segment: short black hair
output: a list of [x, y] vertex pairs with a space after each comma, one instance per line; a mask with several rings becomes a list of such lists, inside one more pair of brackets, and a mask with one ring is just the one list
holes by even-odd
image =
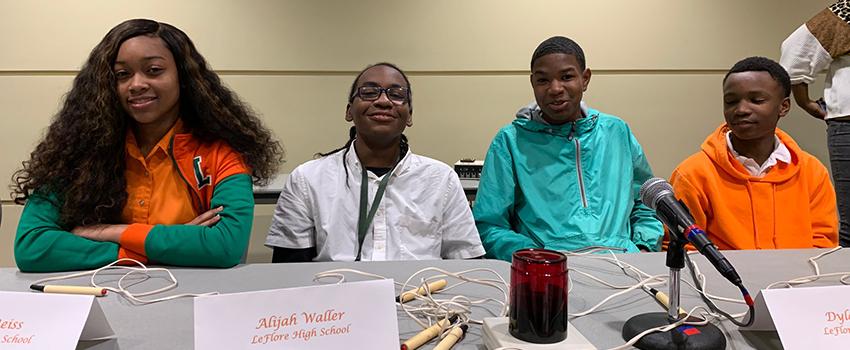
[[566, 54], [574, 56], [579, 64], [580, 70], [584, 71], [586, 67], [585, 55], [581, 47], [574, 40], [561, 36], [554, 36], [540, 43], [534, 52], [531, 59], [530, 68], [533, 69], [534, 62], [539, 58], [549, 54], [560, 53]]
[[791, 92], [791, 83], [789, 75], [785, 69], [778, 63], [768, 58], [759, 56], [753, 56], [741, 60], [734, 64], [732, 68], [728, 71], [723, 80], [724, 85], [730, 74], [753, 71], [762, 71], [766, 72], [776, 81], [782, 86], [785, 97], [789, 97]]

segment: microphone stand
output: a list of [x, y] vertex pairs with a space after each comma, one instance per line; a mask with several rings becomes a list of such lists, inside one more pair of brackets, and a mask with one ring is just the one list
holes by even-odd
[[[629, 319], [623, 326], [622, 335], [624, 340], [628, 340], [648, 329], [669, 325], [680, 320], [686, 314], [680, 314], [680, 271], [685, 265], [685, 245], [687, 241], [679, 234], [671, 233], [666, 258], [666, 264], [669, 268], [669, 299], [666, 313], [659, 312], [640, 314]], [[711, 323], [704, 325], [682, 325], [665, 332], [655, 332], [645, 335], [633, 345], [639, 349], [652, 350], [702, 350], [725, 349], [726, 341], [724, 334], [715, 326]], [[698, 318], [690, 317], [697, 322]]]

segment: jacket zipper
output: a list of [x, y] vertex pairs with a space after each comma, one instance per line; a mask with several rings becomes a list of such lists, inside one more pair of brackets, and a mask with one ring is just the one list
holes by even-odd
[[173, 149], [173, 145], [175, 137], [176, 136], [172, 135], [169, 144], [168, 151], [169, 155], [172, 160], [174, 166], [177, 170], [179, 175], [186, 185], [192, 199], [197, 208], [200, 208], [202, 212], [209, 210], [211, 208], [204, 208], [203, 202], [183, 173], [183, 171], [180, 167], [176, 160]]
[[568, 139], [572, 139], [575, 145], [576, 151], [575, 153], [576, 157], [577, 179], [580, 191], [581, 199], [583, 207], [587, 208], [588, 206], [585, 189], [583, 178], [583, 172], [581, 164], [581, 145], [578, 137], [573, 136], [575, 129], [576, 124], [572, 121], [572, 125]]
[[587, 208], [588, 206], [583, 178], [583, 172], [581, 164], [581, 152], [580, 148], [581, 146], [580, 142], [578, 138], [574, 138], [574, 142], [576, 147], [576, 164], [578, 177], [578, 182], [580, 190], [583, 208]]

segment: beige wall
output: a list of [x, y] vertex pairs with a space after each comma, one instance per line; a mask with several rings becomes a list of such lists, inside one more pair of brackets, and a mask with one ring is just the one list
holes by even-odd
[[[777, 59], [779, 43], [804, 21], [832, 1], [781, 0], [645, 1], [445, 0], [413, 1], [221, 1], [199, 0], [130, 2], [120, 1], [26, 1], [0, 0], [0, 139], [0, 179], [9, 179], [35, 145], [88, 52], [112, 26], [128, 18], [147, 17], [173, 24], [187, 32], [222, 78], [259, 112], [283, 142], [289, 154], [281, 172], [287, 172], [319, 151], [335, 148], [347, 139], [347, 128], [343, 118], [347, 90], [355, 73], [367, 64], [383, 61], [395, 62], [410, 73], [415, 101], [414, 127], [408, 131], [414, 151], [451, 163], [462, 157], [483, 158], [493, 133], [511, 120], [517, 108], [533, 99], [527, 77], [530, 54], [539, 42], [552, 35], [569, 35], [582, 45], [594, 74], [585, 100], [593, 107], [618, 115], [631, 124], [657, 174], [666, 178], [679, 161], [695, 151], [705, 136], [722, 121], [720, 83], [725, 70], [744, 56], [761, 55]], [[781, 124], [804, 148], [827, 162], [824, 125], [804, 116], [797, 107]], [[0, 266], [12, 264], [11, 244], [19, 209], [11, 205], [4, 194], [4, 219], [0, 231]], [[271, 206], [258, 206], [250, 261], [268, 260], [268, 251], [260, 246], [271, 216]]]

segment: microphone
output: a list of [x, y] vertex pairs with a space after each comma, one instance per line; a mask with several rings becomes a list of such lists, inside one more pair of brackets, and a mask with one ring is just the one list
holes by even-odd
[[646, 181], [640, 188], [640, 199], [646, 205], [656, 211], [656, 215], [671, 232], [671, 239], [685, 239], [694, 245], [701, 254], [705, 256], [718, 272], [735, 285], [741, 285], [741, 278], [731, 264], [708, 238], [703, 230], [696, 225], [693, 217], [686, 206], [674, 197], [672, 186], [663, 178], [654, 177]]

